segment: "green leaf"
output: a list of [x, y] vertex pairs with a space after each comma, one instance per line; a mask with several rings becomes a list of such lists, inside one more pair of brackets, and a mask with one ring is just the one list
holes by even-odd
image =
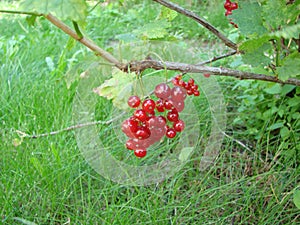
[[286, 39], [297, 38], [295, 39], [299, 38], [300, 23], [293, 25], [284, 27], [280, 30], [269, 34], [270, 37], [276, 37], [281, 38], [281, 37]]
[[234, 23], [235, 22], [238, 26], [239, 30], [242, 34], [247, 36], [252, 35], [261, 35], [267, 32], [266, 28], [263, 25], [262, 13], [260, 5], [256, 2], [244, 2], [244, 1], [239, 3], [239, 8], [238, 10], [234, 10], [232, 15], [228, 18], [232, 18]]
[[281, 0], [274, 0], [270, 1], [266, 1], [266, 4], [262, 6], [263, 12], [262, 14], [265, 20], [266, 26], [267, 27], [271, 28], [276, 29], [281, 25], [285, 23], [286, 18], [287, 14], [287, 9], [286, 2]]
[[290, 132], [288, 128], [285, 126], [281, 128], [280, 131], [280, 135], [282, 139], [285, 139], [289, 137], [290, 136]]
[[300, 189], [296, 189], [294, 192], [293, 199], [294, 203], [299, 210], [300, 208]]
[[23, 0], [20, 5], [21, 9], [28, 12], [33, 12], [41, 14], [46, 14], [44, 15], [51, 13], [64, 20], [68, 19], [79, 22], [84, 22], [86, 18], [87, 14], [87, 6], [86, 1], [82, 0]]
[[128, 110], [127, 100], [130, 96], [132, 92], [133, 86], [133, 82], [136, 78], [136, 74], [134, 73], [126, 73], [118, 70], [113, 72], [112, 78], [106, 80], [103, 84], [98, 87], [94, 89], [94, 92], [100, 96], [107, 98], [108, 100], [112, 100], [114, 106], [120, 109], [124, 110]]
[[171, 25], [172, 24], [164, 20], [158, 20], [160, 21], [155, 21], [147, 24], [140, 28], [133, 31], [133, 33], [142, 38], [143, 39], [158, 39], [163, 38], [168, 34], [167, 27], [168, 29]]
[[276, 84], [272, 84], [272, 86], [270, 88], [264, 89], [265, 92], [269, 94], [280, 94], [282, 91], [282, 85], [277, 83]]
[[284, 126], [284, 123], [283, 122], [280, 122], [273, 124], [267, 129], [270, 130], [275, 130]]
[[162, 7], [161, 10], [160, 14], [158, 18], [161, 19], [166, 19], [167, 21], [171, 21], [175, 19], [176, 18], [178, 14], [177, 12], [166, 7]]
[[30, 15], [32, 16], [27, 16], [26, 19], [27, 24], [30, 26], [34, 26], [35, 24], [35, 23], [37, 16], [35, 15]]
[[253, 66], [256, 67], [262, 66], [262, 67], [270, 63], [271, 61], [270, 57], [266, 56], [266, 53], [268, 53], [272, 51], [272, 47], [270, 43], [263, 43], [260, 47], [256, 48], [253, 46], [247, 46], [247, 47], [252, 50], [245, 51], [245, 52], [242, 56], [243, 62]]
[[300, 54], [298, 53], [294, 54], [292, 54], [285, 58], [284, 62], [283, 60], [283, 65], [277, 69], [279, 79], [285, 81], [290, 78], [296, 77], [300, 75], [300, 69], [299, 71], [300, 65]]
[[293, 85], [284, 85], [282, 88], [282, 90], [281, 95], [284, 96], [289, 93], [297, 87]]

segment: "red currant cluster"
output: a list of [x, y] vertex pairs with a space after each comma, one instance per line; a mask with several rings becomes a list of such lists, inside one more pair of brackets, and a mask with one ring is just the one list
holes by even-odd
[[[225, 0], [224, 7], [226, 9], [225, 16], [232, 15], [232, 11], [238, 9], [238, 3], [234, 2], [232, 2], [229, 0]], [[238, 28], [238, 25], [233, 22], [232, 19], [229, 20], [230, 24], [231, 24], [235, 27]]]
[[181, 75], [177, 75], [173, 80], [174, 87], [172, 89], [167, 83], [161, 83], [156, 86], [154, 92], [155, 97], [146, 99], [142, 102], [138, 96], [131, 96], [128, 100], [128, 104], [130, 107], [136, 109], [131, 117], [123, 121], [122, 128], [123, 133], [129, 138], [126, 142], [126, 149], [133, 150], [135, 155], [140, 158], [145, 157], [147, 153], [147, 148], [159, 141], [165, 136], [168, 138], [174, 138], [178, 132], [184, 131], [185, 125], [184, 121], [179, 118], [179, 114], [184, 108], [184, 101], [187, 95], [199, 96], [200, 93], [197, 86], [192, 78], [188, 82], [184, 82]]
[[177, 75], [172, 81], [172, 83], [176, 86], [177, 86], [181, 87], [185, 89], [187, 94], [190, 95], [199, 96], [200, 94], [199, 90], [198, 89], [198, 85], [193, 82], [195, 81], [191, 78], [186, 82], [182, 80], [182, 75]]

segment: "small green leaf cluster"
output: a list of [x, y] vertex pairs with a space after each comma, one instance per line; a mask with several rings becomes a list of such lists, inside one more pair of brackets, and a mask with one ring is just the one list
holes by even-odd
[[255, 1], [248, 1], [244, 0], [239, 2], [239, 9], [233, 12], [231, 19], [239, 26], [238, 31], [240, 35], [240, 39], [244, 40], [239, 45], [239, 51], [243, 53], [242, 58], [243, 63], [256, 68], [261, 68], [284, 81], [290, 78], [300, 78], [300, 55], [298, 50], [300, 44], [299, 40], [300, 20], [299, 21], [300, 4], [299, 0], [294, 1], [289, 4], [285, 1], [279, 0], [269, 1], [265, 0]]
[[234, 92], [241, 94], [236, 98], [241, 102], [237, 110], [238, 115], [234, 120], [234, 125], [246, 130], [248, 134], [257, 140], [261, 140], [266, 138], [267, 135], [270, 139], [274, 138], [281, 142], [281, 149], [289, 150], [300, 148], [300, 138], [299, 134], [300, 128], [300, 88], [292, 85], [283, 85], [275, 83], [269, 83], [258, 81], [238, 81], [236, 85], [233, 89]]

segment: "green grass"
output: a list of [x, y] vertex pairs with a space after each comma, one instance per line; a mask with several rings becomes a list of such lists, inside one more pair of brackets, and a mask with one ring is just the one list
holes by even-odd
[[[63, 75], [73, 59], [73, 65], [78, 65], [80, 61], [90, 55], [78, 43], [71, 51], [64, 52], [63, 48], [69, 40], [63, 33], [48, 25], [47, 21], [40, 20], [36, 28], [29, 28], [22, 17], [6, 15], [0, 19], [0, 125], [0, 220], [2, 224], [25, 224], [29, 221], [40, 224], [196, 224], [299, 224], [299, 211], [292, 202], [293, 189], [300, 183], [299, 170], [295, 156], [285, 157], [280, 144], [269, 139], [271, 132], [261, 129], [265, 134], [263, 140], [259, 143], [252, 139], [248, 140], [249, 136], [246, 131], [238, 130], [228, 124], [227, 132], [233, 137], [226, 137], [215, 165], [204, 171], [199, 170], [201, 155], [197, 150], [184, 166], [170, 178], [159, 183], [140, 187], [117, 184], [102, 177], [87, 164], [77, 145], [73, 131], [35, 139], [25, 138], [19, 146], [13, 146], [14, 139], [19, 137], [16, 132], [17, 130], [31, 134], [47, 133], [73, 125], [72, 114], [73, 101], [77, 85], [76, 81], [68, 90]], [[230, 109], [229, 122], [235, 117], [239, 102], [231, 88], [235, 83], [231, 79], [219, 80], [224, 88], [225, 97]], [[102, 23], [96, 23], [90, 37], [99, 32], [99, 43], [106, 44], [107, 39], [127, 30], [115, 24], [110, 27], [105, 26], [105, 30], [101, 35]], [[111, 104], [98, 100], [104, 114], [110, 111]], [[135, 22], [142, 24], [144, 19], [155, 18], [153, 8], [145, 13], [149, 16]], [[115, 20], [114, 14], [109, 11], [104, 13], [107, 23]], [[51, 58], [56, 69], [52, 70], [46, 62], [47, 57]], [[238, 141], [256, 145], [249, 149], [241, 145]], [[127, 22], [135, 24], [130, 17]], [[78, 50], [83, 51], [74, 57]], [[91, 17], [92, 22], [98, 20]], [[99, 113], [99, 118], [105, 117]]]

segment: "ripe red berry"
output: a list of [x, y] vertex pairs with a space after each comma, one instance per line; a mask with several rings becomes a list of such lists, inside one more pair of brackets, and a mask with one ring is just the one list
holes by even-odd
[[185, 124], [183, 120], [179, 120], [173, 123], [173, 127], [176, 132], [180, 132], [184, 130], [185, 126]]
[[194, 79], [190, 78], [188, 82], [191, 86], [192, 85], [194, 84]]
[[156, 117], [156, 127], [160, 128], [165, 127], [166, 123], [166, 118], [163, 116], [160, 116]]
[[173, 108], [174, 108], [173, 103], [170, 99], [166, 99], [164, 102], [164, 105], [165, 109], [170, 110]]
[[234, 3], [231, 3], [231, 10], [234, 10], [238, 9], [238, 4], [236, 2], [232, 2]]
[[146, 139], [150, 137], [151, 133], [149, 128], [144, 126], [139, 126], [135, 134], [135, 137], [140, 140], [142, 140]]
[[231, 1], [226, 0], [226, 2], [224, 4], [224, 8], [231, 11], [231, 6], [232, 8], [231, 3], [232, 5]]
[[128, 139], [126, 142], [126, 148], [130, 150], [135, 150], [136, 148], [136, 147], [135, 143], [133, 139]]
[[139, 120], [139, 121], [144, 122], [146, 121], [148, 117], [146, 112], [142, 109], [137, 109], [134, 113], [134, 117]]
[[225, 15], [225, 16], [232, 15], [232, 11], [230, 10], [226, 10]]
[[171, 98], [173, 102], [173, 103], [177, 101], [183, 101], [185, 99], [187, 94], [186, 95], [186, 90], [181, 87], [177, 86], [176, 86], [172, 88], [171, 93]]
[[183, 111], [185, 104], [184, 105], [184, 100], [180, 101], [174, 101], [173, 104], [175, 109], [179, 112]]
[[176, 109], [174, 109], [170, 111], [167, 113], [167, 119], [172, 122], [174, 122], [178, 121], [179, 117], [179, 115]]
[[154, 113], [154, 112], [156, 105], [155, 101], [151, 99], [148, 99], [144, 100], [144, 101], [142, 105], [143, 110], [148, 113]]
[[124, 134], [126, 134], [128, 137], [133, 138], [136, 131], [137, 131], [138, 127], [138, 122], [135, 120], [131, 118], [129, 119], [128, 119], [124, 121], [123, 122], [121, 128]]
[[166, 136], [169, 138], [174, 138], [176, 136], [176, 132], [174, 128], [168, 128], [166, 132]]
[[168, 98], [170, 94], [170, 90], [171, 90], [169, 86], [165, 83], [160, 83], [162, 84], [158, 84], [155, 88], [154, 92], [157, 97], [163, 99], [164, 99]]
[[138, 149], [134, 150], [135, 157], [136, 155], [138, 158], [142, 158], [146, 156], [147, 152], [147, 150], [145, 149]]
[[193, 96], [200, 96], [200, 92], [201, 91], [197, 90], [196, 91], [195, 90], [193, 94], [195, 95]]
[[202, 74], [205, 76], [203, 77], [209, 78], [211, 76], [209, 75], [211, 74], [207, 73]]
[[127, 103], [128, 103], [128, 105], [132, 108], [136, 108], [140, 105], [140, 101], [141, 102], [139, 97], [137, 96], [130, 96]]
[[164, 105], [164, 101], [162, 99], [158, 99], [156, 102], [156, 108], [158, 112], [164, 112], [165, 110]]

